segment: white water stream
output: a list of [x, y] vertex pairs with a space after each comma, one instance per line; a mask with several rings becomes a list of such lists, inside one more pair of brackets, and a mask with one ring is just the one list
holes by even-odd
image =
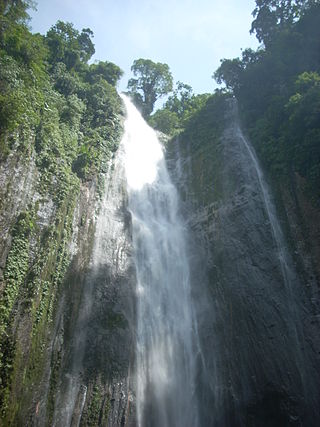
[[132, 217], [132, 233], [137, 280], [137, 408], [138, 426], [143, 427], [196, 427], [198, 423], [197, 405], [195, 395], [195, 326], [191, 307], [188, 259], [186, 249], [186, 238], [184, 225], [178, 214], [178, 196], [167, 170], [162, 146], [155, 133], [146, 123], [136, 109], [124, 95], [123, 98], [127, 112], [123, 142], [125, 154], [124, 160], [129, 196], [129, 207]]

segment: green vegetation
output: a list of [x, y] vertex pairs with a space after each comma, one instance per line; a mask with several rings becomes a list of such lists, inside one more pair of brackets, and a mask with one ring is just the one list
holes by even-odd
[[[131, 69], [137, 78], [130, 79], [128, 83], [129, 94], [133, 101], [144, 117], [154, 129], [158, 130], [170, 136], [174, 136], [180, 133], [184, 129], [191, 118], [205, 106], [210, 94], [195, 95], [190, 85], [177, 81], [175, 90], [173, 90], [173, 79], [171, 73], [167, 64], [155, 63], [153, 61], [144, 59], [137, 59], [134, 63]], [[152, 114], [155, 103], [161, 96], [171, 93], [163, 107]]]
[[196, 200], [199, 205], [205, 206], [221, 200], [223, 189], [223, 184], [224, 174], [222, 173], [223, 167], [221, 159], [221, 145], [219, 144], [220, 138], [225, 128], [225, 123], [227, 103], [226, 100], [231, 96], [227, 93], [217, 91], [216, 93], [208, 97], [205, 103], [185, 122], [185, 126], [179, 135], [179, 152], [182, 158], [188, 159], [188, 162], [182, 162], [182, 166], [185, 170], [188, 181], [187, 190], [181, 188], [181, 197], [189, 199]]
[[315, 2], [314, 0], [310, 1], [300, 0], [256, 0], [256, 6], [252, 14], [255, 19], [252, 23], [250, 33], [255, 33], [259, 42], [263, 42], [265, 46], [271, 45], [275, 34], [285, 30], [301, 17], [305, 8]]
[[206, 141], [211, 138], [215, 138], [220, 135], [224, 128], [224, 124], [226, 108], [225, 100], [231, 96], [227, 93], [218, 91], [212, 95], [198, 95], [196, 98], [200, 97], [201, 102], [199, 102], [198, 107], [193, 110], [193, 114], [188, 115], [182, 135], [183, 140], [188, 140], [192, 143], [193, 147], [200, 146], [202, 142]]
[[80, 423], [80, 427], [90, 426], [94, 427], [103, 426], [108, 424], [108, 419], [109, 413], [111, 409], [111, 403], [110, 401], [111, 397], [108, 390], [102, 385], [100, 377], [96, 377], [94, 383], [89, 383], [86, 398], [86, 406], [83, 411]]
[[319, 54], [320, 46], [320, 5], [318, 1], [306, 0], [293, 1], [259, 0], [253, 13], [254, 19], [251, 30], [256, 33], [259, 41], [264, 43], [255, 51], [248, 49], [244, 50], [241, 58], [224, 59], [214, 76], [219, 83], [224, 82], [226, 86], [238, 99], [242, 116], [254, 145], [267, 170], [274, 176], [286, 179], [296, 173], [305, 179], [310, 193], [314, 201], [318, 202], [320, 194], [320, 62]]
[[134, 102], [141, 111], [144, 117], [147, 118], [152, 113], [156, 100], [160, 97], [168, 93], [172, 90], [172, 83], [173, 81], [171, 73], [167, 64], [159, 63], [155, 63], [148, 59], [143, 59], [141, 58], [134, 61], [131, 70], [136, 78], [131, 78], [128, 83], [129, 94], [130, 94]]
[[102, 392], [99, 386], [95, 385], [93, 389], [93, 391], [89, 407], [88, 406], [87, 420], [87, 424], [91, 426], [97, 426], [99, 425], [99, 421], [101, 409], [101, 402]]
[[193, 116], [203, 108], [205, 107], [206, 103], [210, 96], [209, 94], [194, 95], [191, 86], [188, 85], [181, 82], [176, 82], [176, 88], [168, 98], [162, 109], [157, 110], [148, 120], [150, 125], [156, 129], [168, 135], [173, 136], [181, 132], [186, 126]]
[[[57, 300], [70, 260], [69, 249], [75, 208], [81, 187], [91, 180], [102, 186], [102, 174], [106, 171], [108, 162], [117, 147], [121, 131], [120, 116], [122, 112], [121, 102], [115, 87], [122, 73], [119, 67], [107, 61], [101, 61], [89, 65], [88, 61], [94, 53], [93, 34], [90, 29], [76, 30], [71, 23], [58, 22], [48, 32], [46, 36], [31, 34], [27, 26], [28, 18], [27, 9], [34, 5], [32, 1], [6, 0], [0, 2], [0, 162], [7, 162], [8, 155], [25, 168], [34, 163], [36, 180], [29, 201], [29, 205], [12, 220], [11, 242], [0, 288], [0, 425], [22, 425], [25, 421], [19, 418], [29, 410], [32, 399], [32, 390], [40, 385], [47, 358], [48, 338], [52, 329]], [[44, 225], [41, 221], [40, 209], [47, 203], [51, 208]], [[3, 199], [1, 209], [9, 209]]]

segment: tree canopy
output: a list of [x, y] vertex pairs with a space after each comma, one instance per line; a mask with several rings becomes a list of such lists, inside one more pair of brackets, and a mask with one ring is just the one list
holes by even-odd
[[7, 21], [11, 23], [15, 23], [24, 24], [30, 19], [27, 10], [30, 8], [35, 8], [35, 2], [32, 0], [0, 0], [0, 6], [1, 28], [3, 28], [4, 21]]
[[172, 136], [182, 131], [190, 120], [192, 116], [204, 107], [210, 95], [208, 94], [195, 95], [190, 85], [178, 81], [172, 95], [170, 95], [162, 108], [158, 110], [152, 115], [150, 117], [148, 121], [154, 128], [160, 131]]
[[255, 19], [253, 20], [250, 33], [255, 33], [258, 40], [267, 46], [271, 41], [276, 32], [283, 29], [289, 25], [289, 26], [300, 18], [304, 10], [314, 4], [315, 0], [256, 0], [256, 6], [252, 14]]
[[146, 117], [152, 113], [155, 102], [162, 96], [172, 91], [173, 79], [168, 65], [163, 63], [156, 63], [149, 59], [143, 59], [141, 58], [134, 61], [131, 70], [136, 78], [131, 78], [128, 82], [128, 86], [129, 92], [132, 96], [134, 101], [137, 105], [142, 110], [142, 114]]
[[[47, 114], [47, 107], [51, 102], [50, 95], [57, 105], [57, 111], [61, 125], [79, 129], [79, 155], [74, 161], [74, 170], [82, 179], [99, 169], [101, 159], [96, 157], [98, 150], [107, 144], [113, 145], [110, 139], [111, 122], [115, 121], [115, 112], [119, 110], [120, 102], [115, 87], [123, 72], [118, 66], [108, 61], [100, 61], [89, 65], [88, 61], [94, 54], [93, 33], [88, 27], [78, 31], [71, 23], [59, 21], [48, 31], [46, 36], [31, 33], [26, 25], [28, 18], [27, 9], [32, 5], [31, 1], [0, 0], [1, 23], [5, 23], [0, 45], [0, 160], [11, 151], [7, 136], [14, 131], [28, 129], [33, 132], [42, 127], [42, 116]], [[51, 106], [51, 111], [55, 111], [55, 106]]]
[[92, 56], [96, 52], [92, 41], [93, 33], [89, 28], [82, 29], [81, 33], [74, 28], [73, 24], [68, 22], [59, 21], [47, 32], [46, 41], [49, 48], [49, 61], [51, 64], [61, 62], [65, 64], [68, 70], [71, 70], [82, 62], [86, 63]]
[[113, 86], [115, 86], [123, 74], [123, 72], [118, 66], [113, 63], [106, 61], [99, 61], [90, 65], [87, 74], [87, 78], [90, 83], [93, 83], [97, 81], [101, 78], [105, 79], [107, 82]]

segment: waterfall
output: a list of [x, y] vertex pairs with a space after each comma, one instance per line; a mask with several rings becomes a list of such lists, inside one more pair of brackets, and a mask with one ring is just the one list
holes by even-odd
[[195, 396], [195, 361], [196, 335], [190, 296], [190, 283], [185, 226], [179, 215], [179, 199], [166, 167], [163, 148], [155, 133], [146, 123], [136, 109], [126, 97], [122, 95], [127, 111], [123, 141], [124, 151], [124, 163], [127, 179], [130, 212], [132, 216], [132, 234], [137, 280], [137, 346], [136, 350], [137, 392], [137, 417], [139, 426], [166, 427], [196, 427], [198, 423], [197, 403]]

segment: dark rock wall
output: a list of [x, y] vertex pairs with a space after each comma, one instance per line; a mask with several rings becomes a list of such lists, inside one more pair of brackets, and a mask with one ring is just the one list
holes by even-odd
[[[319, 326], [317, 312], [318, 286], [312, 262], [297, 263], [297, 241], [292, 237], [289, 245], [281, 238], [286, 259], [288, 284], [284, 279], [277, 248], [256, 169], [243, 142], [243, 136], [239, 127], [236, 109], [228, 111], [225, 122], [225, 128], [219, 138], [214, 128], [211, 136], [208, 128], [205, 133], [207, 138], [194, 138], [185, 133], [168, 149], [168, 157], [184, 203], [183, 210], [193, 234], [189, 255], [193, 261], [194, 295], [199, 322], [198, 327], [202, 346], [199, 358], [199, 389], [202, 419], [201, 425], [230, 426], [316, 426], [320, 423], [319, 404], [319, 341], [317, 331]], [[290, 210], [288, 198], [282, 204], [281, 217], [287, 240], [294, 226], [296, 234], [300, 226], [292, 214], [289, 221], [284, 207]], [[300, 254], [301, 259], [307, 256], [306, 250]]]

